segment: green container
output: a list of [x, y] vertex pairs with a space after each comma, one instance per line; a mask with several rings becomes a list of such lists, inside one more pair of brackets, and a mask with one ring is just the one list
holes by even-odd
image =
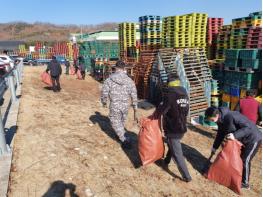
[[238, 63], [240, 63], [239, 59], [231, 59], [227, 57], [225, 60], [225, 67], [235, 67], [235, 68], [239, 66], [237, 65], [241, 65]]
[[259, 69], [259, 59], [242, 59], [242, 67], [245, 68]]
[[201, 125], [210, 127], [213, 126], [211, 127], [216, 126], [217, 126], [217, 124], [213, 122], [205, 120], [205, 116], [204, 115], [200, 115], [199, 118], [199, 122]]
[[239, 57], [239, 51], [241, 50], [237, 49], [228, 49], [226, 50], [225, 51], [225, 57], [229, 59], [238, 59]]
[[259, 54], [259, 50], [257, 49], [243, 49], [245, 50], [240, 50], [239, 55], [240, 58], [243, 59], [257, 59], [261, 54], [259, 56], [258, 52]]

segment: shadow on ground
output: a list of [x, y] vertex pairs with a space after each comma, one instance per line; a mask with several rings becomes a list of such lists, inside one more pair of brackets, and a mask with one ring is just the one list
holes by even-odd
[[205, 173], [204, 172], [204, 169], [210, 164], [207, 158], [204, 156], [198, 151], [194, 148], [187, 145], [183, 143], [182, 142], [182, 147], [184, 155], [188, 162], [190, 162], [194, 169], [196, 170], [201, 174]]
[[180, 179], [182, 178], [172, 172], [168, 167], [168, 166], [164, 164], [164, 160], [162, 159], [161, 159], [157, 161], [156, 160], [155, 164], [166, 172], [174, 178], [176, 179]]
[[51, 90], [49, 91], [53, 90], [53, 88], [48, 86], [43, 88], [46, 90]]
[[[90, 116], [90, 121], [94, 124], [98, 123], [98, 124], [103, 132], [109, 136], [111, 138], [117, 142], [120, 143], [120, 142], [112, 127], [111, 126], [110, 121], [108, 117], [103, 115], [99, 112], [95, 112], [95, 115]], [[141, 166], [141, 163], [140, 158], [138, 152], [138, 143], [137, 134], [133, 133], [135, 132], [127, 131], [126, 129], [126, 136], [132, 140], [133, 147], [130, 150], [124, 149], [123, 150], [135, 168], [137, 168]]]
[[58, 180], [58, 181], [53, 182], [48, 190], [42, 197], [80, 197], [76, 194], [75, 193], [76, 189], [76, 185], [75, 185], [71, 183], [65, 183], [62, 181]]
[[9, 128], [5, 128], [4, 132], [5, 132], [6, 143], [10, 146], [14, 136], [17, 130], [17, 126], [13, 126], [11, 127], [8, 129]]
[[187, 126], [190, 130], [198, 133], [209, 138], [214, 138], [214, 134], [205, 130], [205, 129], [198, 128], [190, 124], [187, 125]]

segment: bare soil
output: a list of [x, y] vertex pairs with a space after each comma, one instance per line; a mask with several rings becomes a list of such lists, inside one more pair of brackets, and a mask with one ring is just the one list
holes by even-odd
[[[40, 67], [26, 67], [18, 120], [18, 130], [15, 138], [9, 192], [8, 197], [35, 197], [44, 196], [53, 197], [55, 190], [63, 193], [66, 186], [70, 186], [72, 193], [81, 197], [90, 196], [104, 197], [108, 196], [133, 197], [143, 196], [148, 197], [195, 196], [237, 196], [234, 192], [216, 183], [211, 182], [202, 176], [201, 172], [208, 156], [215, 136], [213, 131], [189, 126], [189, 130], [182, 141], [185, 156], [187, 160], [187, 165], [193, 178], [193, 182], [185, 183], [178, 178], [179, 172], [175, 164], [171, 163], [168, 171], [163, 170], [158, 164], [152, 164], [146, 167], [138, 167], [140, 163], [137, 147], [137, 135], [139, 130], [132, 121], [132, 111], [130, 111], [127, 123], [127, 129], [134, 142], [134, 149], [127, 151], [122, 150], [109, 123], [108, 114], [108, 109], [102, 108], [99, 101], [101, 84], [89, 77], [85, 80], [81, 81], [72, 76], [63, 75], [61, 81], [63, 90], [58, 94], [44, 88], [45, 86], [40, 80], [40, 74], [46, 68]], [[261, 168], [261, 149], [252, 162], [251, 191], [242, 190], [243, 196], [261, 196]], [[150, 115], [153, 110], [139, 110], [140, 117]], [[67, 190], [65, 196], [70, 196]], [[54, 182], [60, 180], [62, 182]], [[52, 183], [54, 187], [50, 187]]]

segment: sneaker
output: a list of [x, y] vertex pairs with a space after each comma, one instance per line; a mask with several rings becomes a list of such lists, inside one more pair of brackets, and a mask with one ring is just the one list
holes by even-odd
[[249, 184], [243, 183], [242, 182], [241, 187], [242, 189], [246, 189], [249, 190], [250, 188]]
[[121, 145], [123, 149], [131, 149], [132, 148], [132, 144], [127, 140], [124, 141], [124, 143], [123, 141]]

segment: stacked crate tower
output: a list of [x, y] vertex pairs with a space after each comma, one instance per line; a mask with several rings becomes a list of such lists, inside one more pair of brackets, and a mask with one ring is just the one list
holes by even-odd
[[191, 16], [183, 15], [185, 16], [176, 16], [164, 17], [162, 22], [162, 48], [187, 48], [192, 47], [192, 25], [193, 21]]
[[[237, 18], [232, 20], [232, 27], [230, 41], [230, 48], [233, 49], [240, 49], [247, 48], [247, 43], [248, 39], [250, 40], [248, 36], [251, 29], [255, 29], [260, 28], [261, 30], [261, 23], [262, 13], [260, 12], [254, 12], [256, 13], [252, 13], [247, 17]], [[252, 41], [251, 40], [251, 44], [252, 46], [254, 42]], [[257, 46], [256, 48], [261, 48], [261, 46]], [[248, 43], [248, 47], [250, 48], [249, 45], [250, 43]], [[256, 43], [258, 40], [259, 39], [256, 39]]]
[[197, 48], [206, 48], [206, 36], [207, 20], [208, 16], [207, 14], [197, 13], [192, 13], [185, 16], [190, 16], [192, 20], [192, 29], [191, 33], [192, 35], [191, 42], [191, 46]]
[[232, 27], [232, 25], [225, 25], [221, 27], [217, 38], [216, 45], [216, 59], [217, 59], [221, 60], [225, 58], [225, 50], [230, 48], [230, 39]]
[[137, 87], [138, 93], [139, 98], [144, 99], [148, 99], [149, 95], [149, 77], [152, 67], [153, 61], [154, 61], [157, 54], [158, 49], [161, 47], [161, 18], [160, 16], [156, 16], [148, 15], [149, 16], [145, 16], [139, 17], [140, 33], [140, 53], [139, 60], [134, 69], [134, 79]]
[[232, 20], [233, 24], [232, 25], [231, 37], [230, 41], [231, 49], [226, 50], [225, 56], [224, 81], [224, 94], [222, 98], [224, 105], [229, 106], [233, 110], [236, 106], [239, 101], [239, 99], [244, 97], [247, 90], [252, 89], [257, 91], [261, 91], [262, 75], [262, 43], [261, 16], [262, 18], [261, 12], [250, 13], [248, 17], [237, 18]]
[[208, 18], [207, 25], [207, 56], [209, 60], [213, 60], [216, 59], [216, 43], [218, 34], [220, 29], [223, 25], [223, 18]]
[[119, 25], [119, 43], [120, 55], [120, 59], [121, 59], [126, 62], [131, 62], [136, 61], [136, 54], [137, 56], [136, 49], [136, 23], [122, 23], [120, 24]]
[[207, 14], [195, 13], [191, 13], [193, 14], [189, 14], [180, 16], [176, 16], [164, 17], [163, 19], [162, 30], [163, 28], [162, 35], [162, 47], [165, 48], [205, 48], [206, 46], [206, 38], [207, 18]]

